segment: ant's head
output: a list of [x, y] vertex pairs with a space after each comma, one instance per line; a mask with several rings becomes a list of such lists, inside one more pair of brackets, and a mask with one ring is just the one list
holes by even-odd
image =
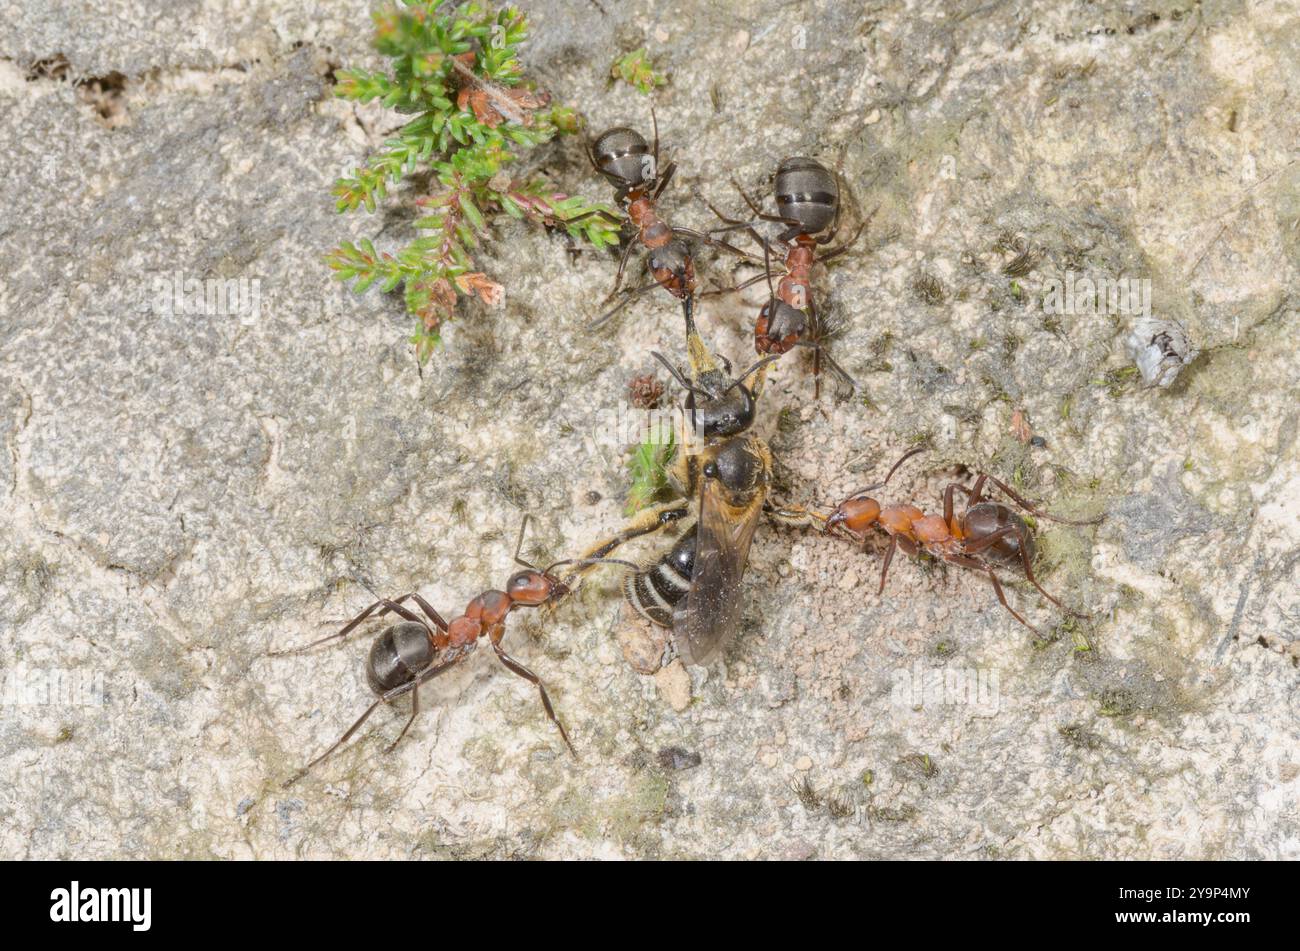
[[505, 591], [514, 605], [535, 606], [545, 603], [553, 597], [558, 597], [568, 593], [568, 588], [548, 570], [528, 569], [514, 573], [507, 582]]
[[881, 511], [881, 505], [876, 499], [866, 496], [855, 496], [840, 504], [826, 522], [824, 531], [829, 532], [841, 525], [850, 532], [861, 534], [877, 522]]
[[809, 319], [807, 313], [777, 298], [771, 298], [760, 311], [760, 326], [764, 328], [763, 334], [774, 346], [773, 352], [777, 352], [774, 347], [781, 347], [781, 353], [804, 337], [808, 330]]
[[645, 138], [635, 130], [623, 126], [604, 131], [591, 146], [591, 159], [596, 168], [619, 192], [621, 197], [633, 189], [648, 189], [653, 186], [657, 175], [655, 159]]
[[575, 574], [562, 580], [554, 571], [562, 566], [572, 566], [579, 568], [604, 564], [618, 565], [635, 572], [640, 566], [624, 560], [602, 557], [592, 557], [579, 559], [566, 559], [555, 562], [544, 569], [532, 568], [513, 574], [507, 583], [506, 592], [513, 603], [525, 606], [536, 606], [566, 597], [574, 590]]
[[[689, 391], [684, 404], [685, 410], [691, 414], [697, 432], [707, 438], [732, 436], [744, 432], [752, 426], [756, 412], [756, 403], [750, 390], [739, 381], [733, 381], [721, 371], [717, 370], [705, 375], [700, 381], [700, 387]], [[717, 379], [708, 379], [716, 373]]]
[[779, 215], [797, 222], [803, 234], [814, 235], [824, 231], [835, 219], [839, 201], [839, 189], [836, 175], [811, 158], [795, 156], [783, 159], [778, 166], [774, 189]]
[[748, 430], [753, 424], [756, 413], [756, 390], [745, 383], [751, 376], [779, 357], [775, 355], [763, 358], [738, 377], [732, 378], [730, 365], [724, 358], [714, 359], [695, 330], [688, 296], [684, 301], [687, 317], [688, 345], [691, 379], [687, 378], [660, 353], [651, 353], [688, 392], [683, 408], [689, 413], [695, 433], [706, 438], [734, 436]]

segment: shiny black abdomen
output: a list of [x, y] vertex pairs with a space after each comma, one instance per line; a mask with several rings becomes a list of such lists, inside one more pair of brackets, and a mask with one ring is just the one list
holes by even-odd
[[988, 547], [973, 554], [994, 564], [1024, 571], [1019, 538], [1023, 537], [1028, 561], [1032, 565], [1036, 552], [1036, 545], [1031, 531], [1023, 519], [1008, 506], [1002, 503], [985, 501], [971, 507], [961, 517], [967, 546], [1009, 526], [1017, 526], [1020, 530], [1018, 539], [1016, 532], [1010, 532]]
[[839, 199], [838, 183], [834, 174], [812, 158], [800, 157], [785, 158], [778, 167], [775, 183], [775, 194], [779, 215], [799, 222], [802, 233], [814, 235], [824, 230], [834, 221]]
[[370, 652], [367, 667], [367, 677], [369, 685], [373, 692], [380, 694], [408, 683], [434, 659], [435, 649], [428, 630], [420, 623], [404, 621], [388, 627], [375, 641]]
[[652, 162], [647, 159], [651, 151], [644, 137], [634, 130], [622, 126], [603, 132], [592, 146], [593, 159], [600, 173], [616, 186], [630, 189], [643, 184], [655, 174]]

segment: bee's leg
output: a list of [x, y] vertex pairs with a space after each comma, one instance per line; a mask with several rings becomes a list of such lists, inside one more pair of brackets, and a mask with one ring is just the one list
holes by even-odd
[[[579, 560], [602, 558], [607, 556], [620, 546], [636, 538], [654, 533], [684, 517], [689, 510], [689, 503], [681, 499], [648, 508], [639, 513], [619, 532], [593, 546], [582, 555]], [[578, 569], [577, 574], [582, 575], [596, 566], [584, 565]]]
[[763, 508], [765, 514], [773, 521], [778, 524], [786, 527], [802, 529], [814, 528], [821, 531], [829, 517], [800, 505], [788, 504], [781, 504], [770, 500], [765, 500]]

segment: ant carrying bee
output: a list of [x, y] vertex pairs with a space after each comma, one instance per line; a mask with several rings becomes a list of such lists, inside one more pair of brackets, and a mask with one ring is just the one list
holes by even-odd
[[[344, 639], [366, 620], [392, 613], [402, 619], [384, 629], [373, 642], [366, 664], [367, 682], [377, 698], [335, 743], [284, 783], [287, 788], [344, 745], [379, 707], [409, 693], [411, 697], [411, 714], [398, 736], [384, 751], [390, 753], [407, 733], [419, 712], [419, 687], [456, 666], [472, 654], [481, 639], [488, 639], [498, 660], [511, 672], [537, 686], [546, 715], [555, 724], [571, 754], [576, 755], [568, 734], [557, 716], [541, 678], [508, 654], [502, 646], [508, 615], [517, 608], [554, 605], [573, 591], [575, 577], [600, 564], [619, 564], [636, 570], [637, 565], [603, 557], [561, 560], [540, 570], [519, 557], [529, 518], [524, 516], [513, 559], [523, 570], [511, 575], [503, 590], [486, 590], [471, 600], [463, 613], [448, 622], [416, 591], [391, 599], [381, 599], [368, 606], [336, 633], [296, 649], [270, 652], [269, 656], [284, 656], [302, 653], [329, 642]], [[558, 578], [554, 570], [569, 564], [579, 570], [567, 579]], [[413, 600], [423, 617], [404, 605]]]
[[[812, 269], [816, 262], [826, 263], [848, 252], [867, 225], [864, 221], [844, 245], [818, 255], [817, 247], [833, 243], [838, 232], [842, 204], [838, 176], [811, 158], [797, 156], [783, 159], [778, 165], [774, 186], [778, 215], [766, 214], [733, 179], [733, 185], [756, 217], [748, 221], [729, 218], [709, 203], [709, 207], [725, 226], [710, 230], [710, 234], [743, 229], [764, 248], [764, 273], [725, 290], [724, 294], [741, 290], [766, 278], [769, 289], [769, 301], [763, 305], [755, 322], [755, 350], [760, 354], [783, 354], [798, 346], [813, 350], [815, 396], [820, 399], [820, 377], [823, 361], [850, 391], [856, 388], [855, 380], [827, 353], [825, 327], [818, 317], [813, 298]], [[784, 247], [784, 273], [774, 289], [770, 261], [772, 240], [761, 235], [754, 226], [757, 221], [776, 222], [786, 227], [774, 240]]]
[[772, 456], [765, 442], [749, 431], [754, 421], [763, 372], [776, 356], [766, 356], [736, 378], [710, 354], [695, 328], [691, 298], [683, 300], [690, 370], [688, 377], [659, 353], [652, 354], [687, 391], [682, 439], [666, 474], [669, 485], [680, 498], [643, 511], [622, 533], [590, 550], [587, 557], [599, 557], [631, 537], [649, 534], [681, 520], [690, 520], [676, 544], [659, 559], [625, 577], [625, 599], [637, 613], [658, 626], [672, 628], [679, 655], [688, 664], [705, 665], [717, 656], [737, 631], [740, 613], [740, 587], [759, 516], [765, 510], [772, 471]]
[[[925, 450], [923, 446], [910, 450], [892, 467], [885, 480], [857, 491], [841, 502], [825, 522], [826, 533], [845, 532], [866, 546], [868, 529], [877, 528], [890, 538], [883, 559], [878, 594], [883, 593], [890, 564], [897, 548], [912, 556], [923, 552], [951, 564], [986, 573], [1001, 604], [1021, 624], [1040, 635], [1039, 631], [1008, 603], [995, 567], [1019, 571], [1046, 599], [1073, 617], [1089, 617], [1067, 608], [1039, 584], [1031, 567], [1037, 550], [1034, 535], [1027, 522], [1008, 504], [986, 497], [985, 488], [990, 482], [1026, 513], [1059, 523], [1078, 526], [1095, 525], [1104, 520], [1104, 514], [1088, 520], [1071, 520], [1044, 513], [997, 478], [978, 472], [973, 488], [956, 482], [947, 484], [943, 494], [943, 515], [929, 514], [910, 504], [883, 505], [868, 493], [883, 487], [906, 460]], [[966, 495], [966, 506], [958, 513], [954, 505], [956, 491]]]

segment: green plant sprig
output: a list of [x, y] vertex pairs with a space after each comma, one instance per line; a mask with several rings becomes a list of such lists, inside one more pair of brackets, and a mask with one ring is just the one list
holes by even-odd
[[676, 453], [676, 435], [671, 428], [661, 425], [636, 447], [629, 460], [628, 468], [633, 481], [628, 491], [625, 515], [629, 517], [653, 502], [667, 488], [667, 470]]
[[343, 241], [325, 257], [338, 279], [351, 282], [358, 293], [377, 285], [386, 293], [404, 285], [405, 307], [419, 320], [413, 340], [421, 363], [440, 345], [438, 328], [453, 312], [459, 296], [477, 296], [490, 306], [501, 302], [504, 288], [473, 269], [472, 252], [488, 234], [489, 220], [501, 213], [559, 229], [598, 248], [618, 243], [619, 219], [613, 206], [559, 193], [542, 179], [515, 181], [502, 171], [524, 151], [582, 127], [573, 110], [556, 104], [524, 82], [518, 47], [526, 37], [526, 18], [512, 6], [496, 11], [481, 3], [467, 2], [438, 12], [444, 4], [430, 0], [406, 0], [374, 13], [376, 49], [391, 60], [389, 73], [354, 69], [338, 71], [335, 96], [359, 102], [379, 101], [387, 108], [414, 115], [373, 157], [332, 187], [338, 212], [375, 211], [394, 184], [423, 169], [431, 173], [431, 192], [417, 200], [424, 214], [415, 222], [418, 238], [393, 253], [378, 251], [370, 240]]
[[655, 88], [667, 85], [668, 81], [667, 75], [656, 70], [646, 49], [642, 47], [616, 59], [611, 67], [610, 74], [613, 79], [621, 80], [630, 84], [643, 94], [650, 94]]

